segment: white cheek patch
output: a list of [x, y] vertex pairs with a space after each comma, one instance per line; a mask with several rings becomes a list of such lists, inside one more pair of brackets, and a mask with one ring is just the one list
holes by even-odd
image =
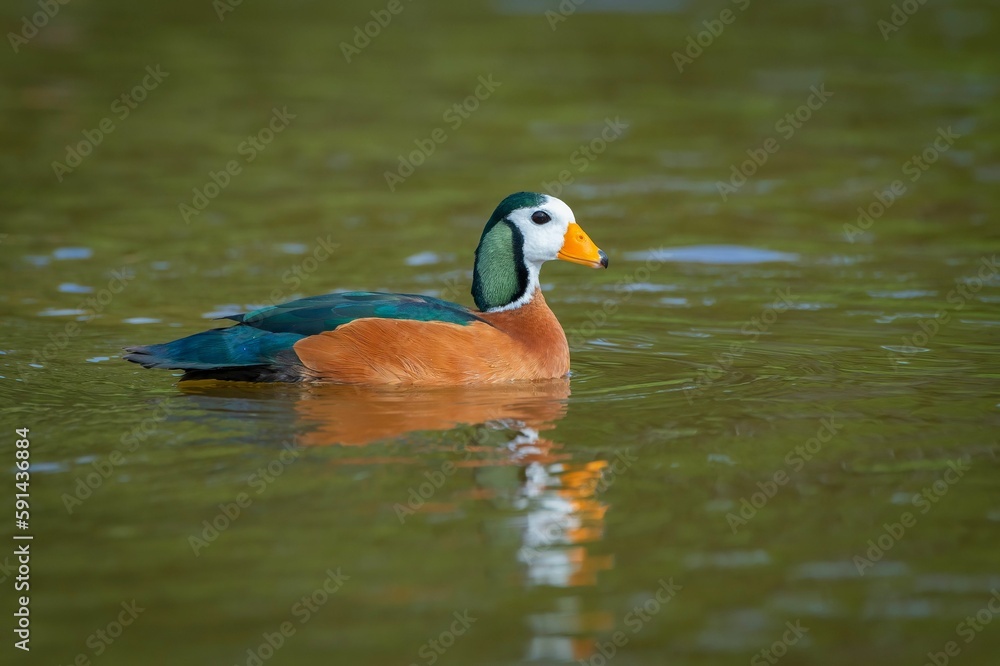
[[539, 264], [545, 261], [555, 259], [563, 244], [565, 229], [561, 233], [554, 219], [553, 221], [541, 226], [528, 222], [533, 228], [521, 229], [524, 239], [524, 256], [526, 261]]
[[[542, 206], [522, 209], [513, 212], [508, 218], [518, 227], [524, 239], [524, 255], [526, 263], [540, 267], [542, 262], [556, 259], [558, 253], [562, 248], [566, 231], [570, 222], [574, 221], [573, 211], [564, 202], [548, 195]], [[531, 214], [538, 209], [546, 211], [552, 218], [550, 222], [540, 225], [531, 222]]]

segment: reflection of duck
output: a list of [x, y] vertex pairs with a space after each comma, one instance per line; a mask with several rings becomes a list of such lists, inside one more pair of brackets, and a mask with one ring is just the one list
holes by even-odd
[[517, 558], [526, 565], [528, 570], [527, 582], [531, 585], [546, 585], [560, 587], [572, 587], [597, 584], [597, 572], [612, 567], [609, 558], [591, 558], [585, 545], [603, 539], [604, 515], [608, 507], [594, 495], [602, 474], [607, 465], [604, 460], [583, 464], [560, 463], [546, 466], [536, 462], [528, 466], [527, 481], [522, 491], [523, 496], [529, 501], [522, 545]]
[[[537, 432], [551, 429], [565, 414], [570, 389], [567, 377], [545, 381], [522, 382], [474, 387], [446, 387], [423, 390], [408, 388], [376, 388], [345, 386], [317, 386], [304, 392], [294, 406], [299, 420], [309, 430], [299, 437], [299, 444], [306, 446], [335, 444], [358, 445], [395, 438], [418, 431], [447, 431], [463, 425], [507, 427], [520, 433], [535, 432], [535, 438], [530, 444], [536, 450], [530, 454], [525, 450], [530, 443], [514, 447], [515, 455], [500, 451], [506, 464], [524, 464], [524, 458], [546, 459], [551, 456], [552, 443], [537, 436]], [[462, 464], [476, 464], [482, 461], [472, 459]]]
[[608, 506], [599, 496], [613, 473], [607, 461], [572, 462], [557, 443], [541, 436], [565, 416], [570, 387], [568, 378], [547, 381], [428, 389], [337, 386], [286, 387], [214, 382], [183, 383], [182, 390], [207, 408], [259, 413], [268, 401], [291, 405], [298, 428], [297, 445], [313, 447], [343, 445], [357, 447], [358, 456], [330, 458], [340, 464], [378, 465], [421, 462], [420, 454], [385, 457], [363, 445], [403, 438], [412, 433], [456, 430], [468, 425], [480, 427], [465, 446], [467, 456], [454, 462], [455, 468], [469, 468], [475, 486], [453, 491], [451, 498], [422, 506], [423, 511], [453, 512], [458, 499], [474, 501], [489, 499], [518, 513], [515, 517], [492, 523], [499, 546], [509, 551], [521, 570], [523, 583], [530, 587], [557, 587], [565, 590], [550, 609], [525, 616], [533, 635], [526, 652], [529, 659], [571, 661], [588, 657], [593, 651], [593, 635], [613, 628], [614, 620], [607, 612], [591, 607], [573, 588], [596, 585], [598, 573], [614, 567], [613, 556], [593, 554], [592, 545], [604, 538], [604, 516]]
[[125, 359], [149, 367], [183, 369], [185, 379], [214, 379], [252, 381], [317, 381], [361, 385], [419, 384], [424, 385], [451, 385], [549, 379], [565, 376], [569, 370], [569, 349], [563, 329], [545, 302], [539, 284], [539, 270], [545, 261], [560, 259], [597, 268], [607, 267], [608, 259], [575, 222], [573, 212], [564, 202], [548, 195], [522, 192], [505, 197], [487, 222], [476, 251], [472, 292], [478, 310], [422, 295], [351, 292], [306, 298], [233, 316], [238, 325], [207, 331], [167, 343], [129, 348]]
[[291, 410], [298, 425], [295, 443], [301, 446], [345, 445], [354, 446], [398, 438], [421, 431], [449, 431], [461, 426], [485, 426], [485, 430], [502, 429], [519, 433], [506, 446], [493, 452], [502, 458], [501, 464], [524, 465], [533, 460], [554, 460], [553, 443], [538, 434], [550, 429], [566, 414], [566, 401], [570, 394], [569, 378], [559, 378], [546, 381], [419, 389], [408, 387], [369, 387], [334, 385], [291, 386], [209, 381], [181, 383], [178, 389], [205, 410], [256, 413]]
[[531, 463], [526, 471], [526, 482], [519, 493], [527, 514], [517, 519], [522, 535], [517, 559], [525, 568], [525, 585], [567, 588], [566, 593], [555, 601], [555, 606], [547, 612], [532, 613], [528, 618], [533, 634], [526, 656], [532, 660], [576, 661], [592, 655], [593, 635], [613, 627], [614, 621], [608, 612], [588, 608], [581, 597], [568, 589], [596, 585], [599, 572], [611, 569], [614, 564], [612, 555], [594, 555], [590, 546], [604, 537], [604, 516], [609, 506], [597, 497], [609, 468], [607, 461], [597, 460], [586, 463]]

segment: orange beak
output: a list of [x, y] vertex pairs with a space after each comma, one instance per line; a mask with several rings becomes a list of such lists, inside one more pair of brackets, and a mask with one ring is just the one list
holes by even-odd
[[603, 251], [599, 249], [577, 223], [571, 222], [564, 237], [564, 243], [557, 255], [559, 259], [596, 268], [608, 268], [608, 257]]

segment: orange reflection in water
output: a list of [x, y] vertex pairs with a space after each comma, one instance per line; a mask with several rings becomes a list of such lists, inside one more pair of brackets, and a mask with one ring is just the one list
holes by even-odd
[[[566, 415], [570, 386], [568, 379], [548, 381], [485, 386], [418, 389], [403, 387], [381, 388], [329, 385], [262, 388], [253, 386], [202, 382], [180, 385], [185, 393], [208, 399], [227, 399], [235, 403], [274, 399], [291, 406], [298, 432], [295, 443], [303, 447], [341, 446], [356, 448], [359, 455], [332, 459], [337, 465], [420, 464], [426, 443], [411, 455], [387, 456], [365, 451], [369, 444], [401, 439], [418, 432], [445, 431], [471, 426], [480, 428], [479, 433], [504, 433], [509, 440], [498, 443], [498, 437], [475, 437], [466, 447], [467, 458], [453, 462], [458, 467], [473, 468], [475, 485], [460, 492], [452, 501], [500, 501], [496, 487], [478, 474], [497, 467], [520, 467], [524, 472], [509, 478], [501, 492], [520, 510], [509, 526], [520, 533], [520, 545], [515, 556], [522, 569], [524, 586], [567, 588], [554, 608], [527, 616], [534, 635], [526, 651], [530, 659], [582, 660], [593, 652], [593, 635], [615, 624], [608, 612], [587, 608], [570, 588], [596, 585], [599, 573], [614, 567], [613, 555], [593, 555], [590, 545], [603, 539], [606, 504], [600, 500], [609, 472], [608, 461], [573, 462], [560, 444], [542, 436]], [[420, 510], [446, 512], [455, 508], [449, 502], [427, 503]]]
[[342, 445], [359, 446], [382, 440], [394, 439], [418, 431], [446, 431], [461, 425], [473, 425], [500, 422], [538, 431], [551, 430], [557, 421], [565, 416], [567, 399], [570, 393], [569, 379], [562, 379], [544, 382], [526, 382], [478, 387], [450, 387], [418, 390], [406, 387], [374, 388], [347, 386], [317, 386], [303, 392], [295, 407], [300, 421], [311, 429], [299, 437], [299, 444], [303, 446]]

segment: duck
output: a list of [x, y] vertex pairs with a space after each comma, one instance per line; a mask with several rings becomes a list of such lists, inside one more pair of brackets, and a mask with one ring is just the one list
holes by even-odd
[[485, 384], [556, 379], [569, 375], [570, 359], [566, 333], [544, 299], [538, 277], [543, 262], [559, 260], [606, 270], [609, 258], [580, 227], [569, 205], [552, 195], [520, 191], [504, 198], [487, 221], [475, 252], [471, 293], [476, 309], [426, 295], [371, 292], [343, 292], [303, 298], [226, 317], [237, 324], [204, 331], [166, 343], [126, 347], [124, 359], [144, 367], [184, 371], [180, 381], [209, 380], [253, 382], [310, 382], [369, 386], [402, 385], [439, 386]]

